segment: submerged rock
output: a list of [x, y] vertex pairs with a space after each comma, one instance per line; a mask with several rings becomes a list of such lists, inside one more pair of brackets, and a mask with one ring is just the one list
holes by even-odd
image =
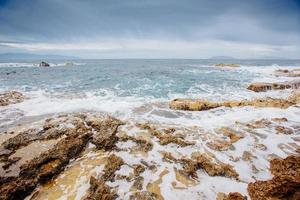
[[287, 70], [283, 70], [279, 69], [280, 70], [276, 70], [275, 73], [276, 76], [280, 76], [291, 77], [300, 77], [300, 69]]
[[201, 153], [197, 152], [192, 153], [191, 159], [189, 158], [180, 158], [178, 159], [173, 156], [170, 152], [160, 152], [163, 156], [163, 160], [164, 160], [168, 162], [173, 162], [182, 164], [183, 168], [182, 170], [179, 170], [179, 172], [184, 174], [192, 178], [197, 178], [197, 170], [202, 169], [208, 173], [208, 175], [213, 176], [224, 176], [237, 179], [238, 180], [239, 175], [234, 169], [231, 165], [223, 163], [219, 161], [213, 161], [212, 157], [205, 153]]
[[235, 192], [231, 192], [227, 195], [224, 193], [218, 193], [217, 196], [216, 200], [247, 200], [247, 197], [240, 194], [241, 193]]
[[265, 107], [270, 107], [286, 109], [287, 108], [300, 102], [300, 93], [292, 93], [288, 99], [283, 99], [269, 98], [271, 97], [266, 98], [250, 100], [236, 101], [215, 102], [211, 102], [206, 100], [199, 99], [197, 100], [189, 99], [175, 99], [170, 102], [169, 107], [172, 109], [179, 110], [198, 111], [214, 109], [215, 108], [224, 106], [225, 107], [240, 107], [244, 106]]
[[288, 82], [272, 83], [252, 83], [246, 88], [249, 90], [251, 90], [255, 92], [264, 92], [270, 90], [276, 90], [291, 89], [295, 89], [300, 88], [300, 80], [295, 80], [293, 81]]
[[26, 98], [22, 93], [15, 91], [10, 91], [6, 92], [0, 93], [0, 106], [7, 106], [7, 105], [19, 103], [24, 101]]
[[119, 157], [114, 154], [113, 154], [108, 157], [107, 162], [104, 167], [104, 173], [101, 178], [106, 181], [109, 180], [113, 180], [115, 175], [115, 171], [119, 170], [120, 168], [124, 163], [123, 159]]
[[84, 199], [87, 200], [113, 200], [118, 198], [117, 194], [107, 185], [104, 183], [106, 182], [101, 179], [96, 179], [96, 178], [92, 176], [90, 179], [90, 187], [86, 198]]
[[192, 141], [187, 141], [178, 136], [171, 134], [175, 131], [169, 132], [168, 131], [163, 133], [159, 131], [154, 127], [149, 124], [138, 124], [137, 126], [143, 129], [148, 130], [151, 135], [159, 139], [159, 143], [162, 145], [166, 145], [172, 143], [176, 144], [182, 147], [193, 145], [196, 143]]
[[130, 196], [129, 200], [155, 200], [157, 199], [157, 195], [154, 193], [147, 191], [143, 191], [139, 192], [136, 192], [132, 195]]
[[280, 159], [276, 158], [270, 161], [270, 170], [274, 177], [270, 180], [264, 181], [257, 181], [253, 183], [248, 183], [248, 192], [252, 200], [278, 199], [289, 199], [293, 200], [300, 199], [300, 157], [291, 155], [284, 159]]
[[49, 63], [42, 61], [39, 65], [39, 67], [49, 67], [51, 65]]

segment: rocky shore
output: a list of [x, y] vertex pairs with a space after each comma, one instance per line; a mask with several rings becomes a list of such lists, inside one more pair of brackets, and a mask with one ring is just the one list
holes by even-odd
[[[300, 199], [300, 129], [299, 122], [284, 117], [268, 118], [262, 118], [250, 121], [238, 120], [231, 124], [210, 129], [196, 125], [187, 125], [156, 123], [135, 119], [121, 120], [105, 114], [86, 112], [54, 114], [30, 123], [16, 125], [0, 133], [0, 200], [19, 199], [35, 200], [42, 199], [70, 199], [103, 200], [126, 199], [132, 200], [199, 199], [233, 200]], [[246, 106], [279, 108], [279, 110], [294, 108], [300, 103], [300, 91], [294, 90], [286, 99], [274, 98], [259, 98], [251, 100], [215, 102], [199, 99], [176, 99], [170, 102], [170, 108], [176, 110], [199, 111], [214, 109], [220, 107], [239, 107]], [[0, 93], [0, 105], [4, 107], [24, 101], [26, 97], [18, 91]]]

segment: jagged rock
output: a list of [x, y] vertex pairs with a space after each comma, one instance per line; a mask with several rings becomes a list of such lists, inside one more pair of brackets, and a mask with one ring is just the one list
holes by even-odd
[[235, 192], [231, 192], [227, 195], [224, 193], [218, 193], [217, 196], [216, 200], [247, 200], [247, 197], [240, 194], [241, 193]]
[[19, 176], [13, 177], [0, 177], [0, 199], [23, 199], [33, 191], [38, 184], [44, 183], [60, 173], [69, 162], [72, 159], [77, 157], [82, 151], [85, 147], [91, 136], [91, 133], [86, 133], [84, 134], [70, 135], [60, 141], [51, 149], [30, 161], [21, 166]]
[[276, 70], [275, 73], [276, 76], [280, 76], [291, 77], [300, 77], [300, 69], [287, 70], [283, 70], [279, 69], [280, 70]]
[[265, 107], [272, 107], [285, 109], [293, 105], [295, 105], [297, 100], [294, 94], [292, 94], [287, 100], [285, 99], [280, 99], [270, 98], [258, 99], [250, 100], [236, 101], [214, 102], [210, 102], [206, 100], [200, 100], [202, 99], [197, 100], [189, 99], [175, 99], [170, 102], [169, 107], [172, 109], [179, 110], [198, 111], [214, 109], [215, 108], [224, 106], [225, 107], [239, 107], [244, 106]]
[[[81, 113], [77, 114], [68, 114], [60, 115], [54, 118], [50, 118], [45, 121], [41, 128], [25, 130], [10, 138], [1, 144], [0, 153], [2, 162], [1, 164], [3, 168], [8, 168], [8, 170], [2, 172], [0, 179], [0, 199], [22, 199], [31, 193], [37, 185], [45, 183], [49, 180], [56, 176], [68, 165], [69, 161], [77, 157], [85, 148], [88, 142], [97, 140], [101, 137], [102, 144], [103, 149], [109, 149], [115, 144], [110, 140], [115, 140], [114, 138], [118, 127], [121, 122], [113, 118]], [[49, 149], [35, 157], [31, 158], [24, 163], [18, 161], [19, 158], [15, 157], [10, 158], [11, 154], [32, 143], [42, 140], [51, 140], [55, 138], [56, 142]], [[122, 159], [114, 155], [109, 157], [104, 169], [103, 180], [113, 180], [115, 171], [124, 163]], [[9, 173], [10, 167], [13, 163], [13, 171], [17, 167], [16, 173]]]
[[2, 160], [6, 158], [20, 148], [26, 146], [31, 143], [35, 141], [40, 141], [45, 140], [56, 139], [64, 135], [65, 136], [76, 134], [82, 134], [87, 132], [92, 129], [86, 127], [82, 119], [76, 116], [70, 115], [65, 116], [59, 116], [54, 119], [51, 118], [44, 121], [43, 129], [31, 129], [25, 130], [19, 133], [15, 136], [7, 140], [1, 144], [0, 149], [1, 158]]
[[228, 127], [223, 127], [218, 130], [221, 131], [223, 134], [224, 135], [228, 137], [229, 137], [230, 140], [232, 142], [230, 143], [234, 143], [243, 138], [244, 138], [244, 135], [240, 133], [236, 133], [238, 132]]
[[165, 133], [162, 133], [159, 131], [154, 127], [149, 124], [145, 123], [147, 124], [137, 124], [137, 126], [141, 128], [149, 131], [149, 133], [159, 139], [159, 143], [162, 145], [166, 145], [172, 143], [176, 144], [182, 147], [189, 146], [189, 145], [193, 145], [196, 143], [192, 141], [187, 141], [178, 136]]
[[214, 140], [207, 143], [206, 145], [210, 148], [217, 151], [225, 151], [231, 148], [232, 146], [232, 142], [224, 140], [216, 139], [218, 140]]
[[251, 90], [255, 92], [264, 92], [268, 90], [275, 90], [292, 89], [296, 89], [300, 87], [300, 80], [295, 80], [293, 81], [288, 82], [272, 83], [252, 83], [246, 88], [249, 90]]
[[7, 105], [19, 103], [24, 101], [26, 98], [22, 93], [15, 91], [9, 91], [1, 93], [0, 94], [0, 106], [7, 106]]
[[49, 67], [51, 65], [49, 63], [42, 61], [39, 65], [39, 67]]
[[296, 91], [292, 92], [292, 93], [288, 98], [288, 100], [294, 103], [300, 103], [300, 92], [299, 91]]
[[220, 162], [221, 161], [214, 162], [212, 158], [208, 154], [196, 152], [192, 153], [191, 158], [192, 159], [186, 158], [182, 158], [176, 159], [171, 153], [167, 152], [160, 152], [163, 156], [163, 160], [167, 161], [168, 162], [173, 162], [182, 164], [183, 168], [182, 170], [179, 170], [179, 172], [187, 175], [193, 178], [197, 178], [197, 170], [202, 169], [206, 171], [210, 176], [224, 176], [233, 178], [238, 179], [239, 175], [238, 174], [231, 165]]
[[132, 200], [155, 200], [157, 199], [157, 195], [154, 193], [147, 191], [142, 191], [140, 192], [136, 192], [132, 195], [131, 195], [129, 199]]
[[280, 159], [276, 158], [270, 161], [270, 170], [274, 177], [270, 180], [264, 181], [257, 181], [253, 183], [248, 183], [248, 192], [252, 200], [280, 199], [288, 199], [293, 200], [300, 199], [300, 157], [292, 155], [284, 159]]
[[145, 139], [141, 137], [137, 137], [126, 135], [128, 134], [124, 134], [122, 135], [118, 135], [119, 140], [123, 141], [127, 141], [130, 140], [136, 143], [137, 144], [136, 146], [132, 148], [132, 150], [143, 151], [143, 152], [147, 152], [151, 150], [152, 150], [153, 146], [153, 143], [149, 140]]
[[87, 200], [113, 200], [117, 199], [118, 195], [113, 191], [112, 192], [111, 188], [107, 185], [104, 183], [106, 182], [101, 179], [96, 179], [96, 178], [92, 176], [90, 179], [90, 187], [86, 198], [84, 199]]
[[276, 130], [278, 134], [282, 134], [289, 135], [294, 133], [293, 129], [283, 126], [276, 126], [275, 129]]
[[104, 120], [101, 118], [92, 116], [86, 118], [86, 123], [97, 131], [94, 135], [93, 133], [92, 143], [96, 145], [97, 149], [109, 150], [113, 148], [118, 140], [118, 138], [116, 135], [119, 126], [124, 124], [124, 123], [117, 119], [112, 117], [109, 117]]
[[113, 180], [115, 175], [115, 171], [119, 170], [120, 168], [124, 163], [123, 159], [119, 157], [114, 154], [112, 154], [107, 158], [107, 162], [104, 167], [104, 174], [102, 175], [102, 179], [106, 181], [109, 180]]
[[134, 182], [133, 185], [132, 185], [130, 190], [135, 191], [144, 189], [143, 188], [144, 178], [142, 176], [138, 176], [134, 178]]
[[240, 65], [231, 63], [226, 63], [228, 64], [224, 63], [220, 63], [215, 65], [217, 67], [234, 67], [232, 68], [240, 67]]
[[134, 175], [137, 176], [138, 176], [145, 171], [145, 167], [144, 166], [140, 164], [137, 164], [133, 166], [134, 171]]

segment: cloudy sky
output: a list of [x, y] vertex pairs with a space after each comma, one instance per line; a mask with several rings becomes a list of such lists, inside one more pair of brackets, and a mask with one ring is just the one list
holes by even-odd
[[273, 57], [290, 58], [300, 58], [300, 0], [251, 0], [247, 1], [239, 0], [0, 0], [0, 53], [19, 52], [46, 54], [58, 54], [79, 56], [83, 58], [208, 58], [214, 56], [231, 56], [239, 58], [269, 58]]

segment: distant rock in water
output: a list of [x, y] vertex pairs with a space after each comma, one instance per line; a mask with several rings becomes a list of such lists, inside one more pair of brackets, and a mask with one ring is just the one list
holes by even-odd
[[224, 63], [220, 63], [215, 65], [217, 67], [240, 67], [240, 65], [231, 63], [232, 64], [227, 63], [229, 64]]
[[51, 65], [49, 63], [42, 61], [39, 65], [39, 67], [49, 67]]
[[10, 91], [6, 92], [0, 93], [0, 106], [6, 106], [12, 104], [20, 103], [20, 102], [24, 101], [25, 97], [26, 98], [22, 93], [15, 91]]

